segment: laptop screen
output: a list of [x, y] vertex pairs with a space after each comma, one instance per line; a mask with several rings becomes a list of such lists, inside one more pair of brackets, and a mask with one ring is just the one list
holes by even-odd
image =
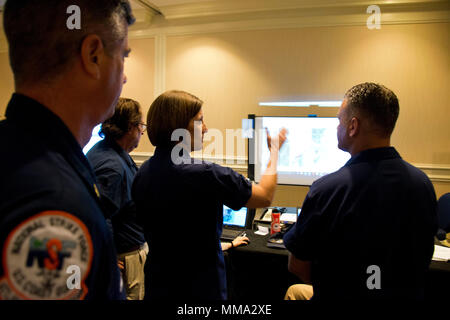
[[246, 223], [247, 211], [248, 213], [247, 207], [244, 207], [239, 210], [236, 211], [224, 205], [223, 210], [223, 225], [232, 226], [245, 227]]

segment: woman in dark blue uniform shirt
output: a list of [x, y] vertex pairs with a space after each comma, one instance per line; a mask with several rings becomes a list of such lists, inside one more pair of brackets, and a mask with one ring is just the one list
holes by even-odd
[[[189, 155], [191, 151], [201, 149], [204, 134], [208, 131], [203, 120], [202, 101], [189, 93], [178, 91], [169, 91], [159, 96], [150, 107], [147, 120], [149, 138], [156, 149], [153, 157], [144, 163], [135, 178], [132, 190], [132, 195], [137, 207], [137, 216], [143, 224], [145, 236], [150, 248], [145, 270], [146, 280], [145, 284], [146, 292], [145, 299], [157, 299], [170, 298], [176, 300], [223, 300], [227, 298], [225, 267], [220, 241], [222, 229], [222, 209], [224, 204], [236, 210], [244, 206], [251, 207], [262, 207], [271, 205], [276, 184], [276, 168], [279, 146], [271, 146], [271, 160], [260, 184], [252, 184], [249, 180], [227, 167], [192, 159]], [[285, 140], [285, 130], [281, 130], [277, 138], [281, 146]]]

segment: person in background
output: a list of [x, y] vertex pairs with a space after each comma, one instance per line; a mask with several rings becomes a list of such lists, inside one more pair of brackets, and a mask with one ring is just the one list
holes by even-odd
[[338, 148], [351, 154], [351, 158], [341, 169], [314, 182], [304, 201], [301, 214], [296, 224], [284, 235], [284, 244], [290, 252], [288, 268], [305, 283], [288, 288], [286, 299], [309, 298], [328, 300], [347, 299], [387, 299], [406, 298], [423, 299], [426, 275], [434, 249], [434, 236], [437, 230], [436, 197], [433, 186], [425, 174], [402, 159], [390, 141], [399, 112], [399, 104], [396, 95], [386, 87], [373, 83], [361, 83], [347, 91], [338, 113], [339, 123], [337, 128]]
[[[113, 240], [102, 212], [94, 173], [82, 151], [88, 141], [95, 126], [112, 116], [126, 78], [124, 74], [124, 59], [130, 51], [128, 44], [128, 26], [134, 22], [129, 2], [125, 0], [8, 0], [4, 6], [3, 23], [8, 42], [10, 63], [14, 77], [15, 91], [6, 109], [6, 120], [0, 121], [0, 164], [3, 169], [0, 181], [0, 281], [1, 299], [93, 299], [100, 300], [124, 298]], [[81, 29], [68, 29], [69, 8], [78, 6]]]
[[129, 300], [142, 300], [144, 296], [144, 266], [148, 251], [148, 247], [144, 237], [143, 230], [136, 220], [136, 209], [131, 197], [131, 188], [134, 177], [138, 169], [129, 153], [137, 147], [146, 127], [142, 120], [141, 107], [137, 101], [125, 98], [120, 98], [113, 116], [102, 123], [100, 135], [106, 139], [99, 142], [87, 153], [87, 157], [91, 164], [96, 175], [105, 217], [111, 226], [115, 245], [118, 255], [119, 266], [124, 280], [127, 298]]
[[190, 93], [179, 91], [169, 91], [162, 94], [152, 103], [147, 117], [148, 133], [151, 143], [156, 147], [154, 155], [142, 165], [136, 176], [132, 190], [133, 198], [136, 204], [138, 217], [143, 223], [145, 237], [150, 247], [148, 260], [145, 267], [146, 287], [145, 299], [171, 299], [189, 301], [223, 300], [227, 298], [225, 264], [220, 242], [223, 218], [223, 204], [237, 211], [244, 206], [252, 208], [269, 206], [273, 198], [277, 180], [276, 168], [279, 150], [286, 138], [286, 129], [281, 130], [273, 143], [269, 143], [271, 156], [268, 167], [259, 184], [253, 184], [247, 179], [229, 168], [199, 160], [192, 159], [189, 154], [192, 150], [201, 150], [204, 135], [207, 131], [203, 116], [202, 101]]

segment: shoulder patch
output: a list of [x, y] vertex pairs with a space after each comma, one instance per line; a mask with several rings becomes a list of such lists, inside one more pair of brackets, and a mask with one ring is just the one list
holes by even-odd
[[44, 211], [25, 220], [9, 233], [4, 245], [2, 253], [2, 260], [4, 272], [4, 276], [0, 281], [0, 299], [36, 299], [40, 300], [47, 299], [51, 300], [68, 299], [83, 299], [88, 291], [85, 284], [85, 280], [90, 271], [93, 255], [93, 247], [91, 237], [87, 228], [83, 222], [73, 215], [62, 211]]

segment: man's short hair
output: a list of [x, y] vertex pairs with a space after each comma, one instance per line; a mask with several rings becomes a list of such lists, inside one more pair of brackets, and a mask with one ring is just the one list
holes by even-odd
[[141, 123], [142, 119], [142, 114], [140, 104], [136, 101], [132, 99], [126, 98], [119, 98], [118, 104], [115, 109], [115, 112], [113, 116], [102, 123], [101, 129], [99, 135], [113, 140], [117, 140], [123, 137], [132, 127], [137, 126]]
[[[4, 7], [4, 28], [9, 44], [9, 54], [11, 67], [14, 74], [16, 84], [24, 84], [52, 80], [66, 69], [79, 53], [83, 39], [90, 34], [96, 34], [101, 38], [107, 54], [111, 55], [117, 46], [117, 42], [123, 40], [127, 34], [125, 26], [135, 23], [128, 0], [8, 0]], [[70, 5], [77, 5], [80, 9], [81, 29], [68, 30], [67, 21], [72, 15], [66, 12]]]
[[147, 130], [150, 141], [155, 146], [168, 147], [178, 142], [171, 141], [172, 132], [178, 129], [187, 129], [191, 120], [196, 116], [201, 109], [204, 102], [192, 94], [182, 91], [177, 91], [168, 91], [160, 95], [151, 105], [147, 117]]
[[348, 116], [360, 115], [367, 119], [378, 134], [384, 137], [389, 137], [393, 132], [399, 113], [399, 103], [395, 94], [383, 85], [372, 83], [362, 83], [353, 87], [346, 92], [344, 99], [347, 99]]

